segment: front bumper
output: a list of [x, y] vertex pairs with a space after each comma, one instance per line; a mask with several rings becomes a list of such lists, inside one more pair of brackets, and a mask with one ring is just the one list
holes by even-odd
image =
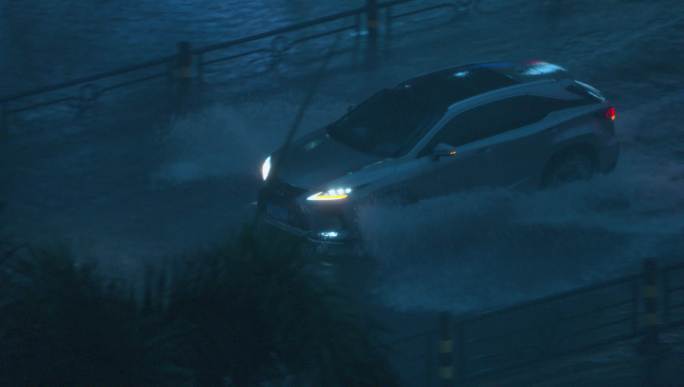
[[309, 191], [275, 181], [268, 184], [260, 191], [257, 206], [260, 222], [279, 233], [305, 242], [311, 252], [330, 254], [346, 254], [354, 252], [358, 240], [354, 225], [351, 203], [307, 203], [305, 198]]
[[299, 228], [278, 220], [263, 215], [260, 219], [260, 230], [265, 234], [282, 236], [286, 239], [292, 240], [302, 244], [302, 250], [306, 253], [321, 256], [345, 256], [343, 255], [355, 256], [362, 255], [363, 251], [362, 246], [358, 238], [347, 237], [338, 239], [322, 238], [316, 232]]
[[268, 246], [276, 249], [295, 247], [293, 251], [296, 255], [291, 258], [300, 257], [306, 264], [304, 269], [310, 274], [340, 291], [353, 296], [363, 293], [373, 281], [377, 268], [374, 260], [369, 258], [355, 241], [335, 242], [323, 241], [307, 237], [308, 232], [257, 214], [254, 231], [256, 237]]

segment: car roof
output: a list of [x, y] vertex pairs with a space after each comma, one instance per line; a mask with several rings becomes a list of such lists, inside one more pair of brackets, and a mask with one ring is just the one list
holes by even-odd
[[412, 89], [418, 94], [432, 97], [437, 103], [442, 102], [447, 105], [472, 97], [489, 92], [514, 86], [522, 86], [527, 83], [536, 83], [542, 80], [558, 80], [571, 78], [569, 72], [561, 66], [543, 61], [534, 60], [523, 62], [487, 62], [470, 64], [444, 69], [413, 78], [397, 85], [398, 89]]
[[559, 65], [544, 61], [538, 60], [531, 60], [520, 62], [500, 61], [476, 63], [468, 64], [437, 71], [412, 79], [408, 82], [425, 78], [431, 78], [435, 80], [453, 75], [455, 76], [460, 75], [466, 78], [468, 73], [488, 74], [492, 78], [505, 77], [517, 83], [523, 83], [537, 81], [543, 79], [555, 79], [555, 80], [572, 78], [570, 74], [566, 69]]

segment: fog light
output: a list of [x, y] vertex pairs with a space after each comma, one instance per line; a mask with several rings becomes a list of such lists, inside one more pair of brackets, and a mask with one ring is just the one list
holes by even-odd
[[319, 232], [319, 237], [323, 239], [336, 239], [341, 236], [339, 235], [341, 234], [336, 231], [322, 231], [324, 232]]

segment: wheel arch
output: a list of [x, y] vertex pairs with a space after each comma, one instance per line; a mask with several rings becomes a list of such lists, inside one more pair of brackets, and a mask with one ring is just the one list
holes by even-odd
[[558, 146], [551, 152], [544, 165], [539, 181], [540, 185], [544, 186], [551, 171], [563, 160], [571, 154], [580, 153], [588, 156], [592, 163], [593, 169], [598, 170], [599, 164], [599, 154], [597, 146], [587, 139], [562, 144]]

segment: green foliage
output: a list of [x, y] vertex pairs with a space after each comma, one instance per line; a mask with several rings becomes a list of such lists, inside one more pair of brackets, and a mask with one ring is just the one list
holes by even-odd
[[160, 359], [154, 356], [155, 350], [147, 346], [147, 334], [144, 323], [134, 302], [123, 297], [122, 288], [112, 283], [107, 283], [97, 276], [92, 267], [77, 265], [66, 251], [35, 251], [29, 256], [6, 262], [1, 275], [0, 302], [0, 360], [0, 385], [89, 385], [110, 386], [133, 385], [159, 385], [163, 377], [158, 372]]
[[147, 385], [258, 386], [262, 384], [308, 386], [389, 386], [396, 385], [361, 311], [350, 301], [338, 295], [330, 285], [314, 274], [312, 259], [299, 256], [296, 246], [260, 247], [246, 233], [233, 244], [190, 256], [167, 272], [151, 271], [146, 276], [142, 302], [138, 302], [127, 286], [102, 279], [92, 267], [78, 265], [65, 251], [42, 251], [5, 263], [0, 270], [0, 385], [44, 385], [97, 386]]
[[370, 336], [360, 312], [347, 300], [337, 295], [332, 287], [311, 272], [309, 268], [315, 264], [310, 258], [298, 256], [296, 247], [273, 244], [269, 246], [258, 246], [253, 241], [243, 239], [239, 248], [226, 247], [209, 252], [172, 282], [166, 319], [191, 327], [187, 341], [192, 367], [202, 374], [197, 377], [207, 385], [216, 385], [222, 376], [227, 376], [238, 386], [256, 385], [265, 379], [281, 380], [289, 376], [297, 381], [296, 385], [355, 386], [390, 386], [394, 384], [382, 359], [381, 352]]

